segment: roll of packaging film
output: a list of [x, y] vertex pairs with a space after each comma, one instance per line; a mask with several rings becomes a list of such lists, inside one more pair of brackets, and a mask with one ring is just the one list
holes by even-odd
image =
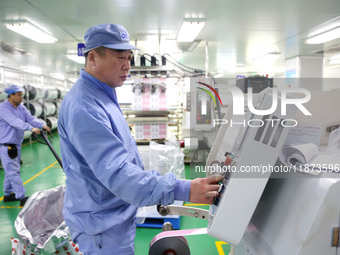
[[29, 100], [35, 100], [42, 99], [44, 95], [44, 93], [43, 89], [36, 87], [33, 86], [28, 84], [29, 85], [24, 86], [26, 94], [27, 93], [29, 94], [27, 95]]
[[5, 92], [5, 88], [7, 87], [6, 84], [2, 83], [0, 83], [0, 102], [5, 100], [7, 96], [7, 94]]
[[58, 120], [56, 117], [49, 116], [51, 117], [47, 117], [46, 120], [47, 126], [49, 126], [51, 130], [53, 130], [57, 128]]
[[38, 117], [42, 115], [43, 109], [42, 105], [38, 102], [30, 102], [28, 103], [24, 103], [24, 104], [28, 110], [29, 110], [32, 115]]
[[53, 100], [58, 99], [58, 97], [60, 94], [58, 89], [54, 88], [50, 89], [46, 89], [44, 93], [44, 99], [49, 100]]
[[45, 102], [43, 106], [43, 112], [45, 115], [46, 116], [54, 115], [57, 111], [56, 105], [52, 102]]
[[168, 226], [164, 227], [164, 225], [169, 224], [169, 222], [165, 222], [163, 226], [163, 231], [155, 236], [150, 242], [149, 255], [191, 255], [188, 243], [185, 236], [189, 236], [196, 235], [207, 234], [207, 228], [192, 229], [180, 230], [171, 230]]

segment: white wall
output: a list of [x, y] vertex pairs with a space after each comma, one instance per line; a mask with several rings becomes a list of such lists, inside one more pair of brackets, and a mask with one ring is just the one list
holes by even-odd
[[324, 80], [323, 89], [327, 91], [327, 90], [340, 89], [340, 65], [335, 65], [337, 66], [324, 68]]

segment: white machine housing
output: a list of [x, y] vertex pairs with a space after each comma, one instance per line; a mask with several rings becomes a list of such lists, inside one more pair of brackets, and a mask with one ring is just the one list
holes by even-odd
[[[269, 172], [240, 172], [248, 166], [256, 166], [260, 168], [263, 166], [274, 166], [286, 138], [289, 128], [282, 125], [282, 120], [287, 119], [293, 119], [297, 109], [294, 105], [287, 105], [287, 112], [285, 116], [281, 115], [280, 95], [278, 95], [278, 102], [276, 110], [271, 115], [257, 116], [248, 111], [245, 117], [245, 125], [241, 128], [231, 153], [237, 157], [236, 172], [232, 172], [224, 184], [224, 189], [220, 196], [219, 204], [210, 206], [210, 215], [208, 227], [208, 234], [216, 238], [234, 245], [238, 245], [244, 234], [261, 197], [271, 173]], [[257, 109], [266, 110], [271, 108], [273, 103], [273, 90], [268, 88], [258, 94], [255, 107]], [[248, 121], [254, 119], [258, 119], [263, 121], [264, 125], [258, 127], [248, 126]], [[221, 140], [217, 139], [217, 146], [221, 146]], [[277, 121], [267, 121], [274, 118]], [[213, 147], [212, 151], [216, 151]], [[228, 138], [224, 137], [222, 140]]]
[[235, 251], [233, 255], [279, 255], [338, 255], [340, 251], [339, 247], [340, 205], [340, 178], [339, 173], [323, 173], [317, 176], [304, 173], [297, 172], [295, 173], [289, 173], [283, 178], [272, 178], [277, 174], [273, 174], [268, 183], [255, 211], [250, 223], [239, 245], [235, 247]]

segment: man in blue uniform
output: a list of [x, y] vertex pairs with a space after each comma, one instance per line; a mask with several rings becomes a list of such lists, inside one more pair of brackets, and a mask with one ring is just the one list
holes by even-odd
[[73, 240], [78, 243], [81, 251], [88, 255], [115, 255], [133, 255], [136, 226], [135, 220], [137, 208], [143, 206], [162, 204], [166, 205], [178, 200], [202, 203], [212, 203], [212, 198], [218, 195], [218, 182], [222, 177], [203, 178], [192, 180], [177, 180], [174, 174], [170, 173], [162, 177], [156, 170], [145, 171], [135, 142], [118, 104], [115, 88], [121, 86], [127, 78], [130, 69], [131, 51], [137, 48], [129, 44], [129, 34], [123, 26], [114, 24], [102, 24], [90, 28], [85, 35], [85, 69], [80, 71], [80, 77], [64, 98], [60, 109], [58, 126], [60, 137], [61, 154], [64, 168], [67, 177], [63, 213], [66, 224], [69, 226]]
[[45, 129], [50, 131], [50, 127], [46, 126], [29, 112], [26, 107], [21, 104], [24, 90], [20, 87], [16, 85], [12, 85], [4, 90], [9, 95], [6, 101], [0, 104], [0, 155], [2, 164], [5, 171], [3, 190], [4, 192], [4, 202], [16, 201], [20, 200], [20, 206], [24, 205], [28, 199], [25, 195], [25, 190], [20, 174], [21, 145], [23, 140], [25, 131], [29, 130], [35, 133], [40, 133], [40, 129]]

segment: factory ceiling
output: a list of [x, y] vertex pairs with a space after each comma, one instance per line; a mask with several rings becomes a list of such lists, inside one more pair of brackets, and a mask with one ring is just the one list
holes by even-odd
[[[62, 73], [69, 77], [76, 76], [83, 65], [69, 59], [66, 54], [75, 54], [78, 43], [83, 43], [83, 36], [86, 30], [93, 25], [105, 23], [118, 23], [123, 25], [129, 30], [131, 42], [143, 50], [137, 54], [145, 54], [158, 56], [168, 54], [181, 63], [190, 67], [205, 70], [216, 76], [233, 77], [237, 75], [263, 74], [268, 73], [273, 76], [283, 75], [285, 71], [285, 60], [299, 56], [325, 57], [325, 66], [330, 55], [339, 52], [333, 49], [340, 49], [340, 39], [321, 44], [306, 44], [305, 42], [314, 28], [339, 16], [340, 12], [340, 0], [270, 0], [240, 0], [236, 1], [230, 0], [104, 0], [93, 1], [89, 0], [1, 0], [0, 5], [0, 65], [11, 66], [18, 68], [25, 66], [39, 66], [44, 74], [55, 73]], [[6, 28], [6, 21], [14, 19], [27, 19], [39, 25], [49, 32], [58, 40], [54, 43], [39, 44]], [[205, 25], [196, 38], [197, 44], [195, 48], [188, 50], [192, 43], [180, 43], [176, 41], [177, 33], [184, 18], [200, 18], [206, 21]], [[261, 60], [266, 55], [273, 55], [275, 60]]]

